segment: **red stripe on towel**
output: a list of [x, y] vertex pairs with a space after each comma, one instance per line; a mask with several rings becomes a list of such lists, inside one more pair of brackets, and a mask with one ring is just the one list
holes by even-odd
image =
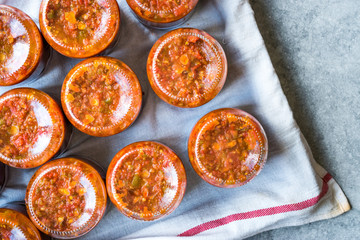
[[319, 195], [317, 196], [301, 202], [273, 207], [262, 209], [246, 212], [234, 214], [218, 219], [214, 220], [201, 224], [186, 231], [177, 236], [193, 236], [205, 231], [211, 229], [225, 225], [232, 222], [242, 220], [260, 217], [278, 214], [288, 212], [302, 210], [313, 206], [320, 201], [321, 198], [327, 193], [328, 189], [328, 182], [332, 177], [328, 172], [323, 178], [323, 184], [322, 189]]

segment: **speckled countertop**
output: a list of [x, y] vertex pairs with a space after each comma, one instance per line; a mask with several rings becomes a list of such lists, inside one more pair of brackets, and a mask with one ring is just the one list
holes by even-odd
[[307, 140], [313, 152], [314, 157], [324, 168], [328, 170], [342, 188], [349, 199], [352, 209], [348, 212], [338, 217], [297, 227], [284, 228], [263, 233], [249, 239], [253, 239], [360, 239], [360, 114], [360, 0], [301, 0], [249, 0], [255, 12], [255, 17], [286, 96], [293, 111], [296, 120]]

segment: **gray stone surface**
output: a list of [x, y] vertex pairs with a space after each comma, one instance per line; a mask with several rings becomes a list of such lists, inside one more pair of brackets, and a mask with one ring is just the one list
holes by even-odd
[[315, 159], [331, 173], [347, 195], [352, 206], [352, 210], [338, 217], [297, 227], [292, 227], [269, 231], [250, 238], [253, 239], [360, 239], [360, 190], [359, 186], [360, 178], [359, 170], [360, 166], [360, 0], [354, 0], [259, 0], [250, 0], [256, 19], [274, 65], [297, 122], [306, 138], [313, 152]]

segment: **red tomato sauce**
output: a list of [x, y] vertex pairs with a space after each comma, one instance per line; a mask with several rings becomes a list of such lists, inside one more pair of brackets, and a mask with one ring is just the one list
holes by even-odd
[[57, 169], [45, 174], [37, 184], [33, 197], [33, 202], [36, 215], [43, 224], [55, 231], [67, 231], [72, 229], [72, 223], [76, 222], [85, 212], [85, 198], [86, 188], [80, 183], [81, 173], [65, 168], [66, 169]]
[[[133, 144], [127, 147], [125, 155], [116, 155], [109, 168], [108, 175], [110, 183], [114, 188], [110, 190], [110, 194], [118, 207], [125, 215], [138, 219], [145, 220], [153, 220], [168, 214], [174, 209], [174, 206], [179, 204], [185, 189], [186, 179], [185, 173], [180, 159], [169, 149], [161, 144], [150, 142], [141, 142], [136, 144], [136, 149]], [[118, 165], [116, 161], [121, 161]], [[175, 196], [180, 192], [180, 196]]]
[[78, 159], [72, 158], [65, 158], [52, 161], [44, 165], [37, 171], [29, 182], [25, 199], [28, 213], [30, 217], [38, 228], [45, 233], [53, 237], [59, 237], [67, 239], [80, 236], [85, 234], [95, 227], [102, 217], [105, 211], [106, 205], [106, 193], [105, 186], [98, 172], [90, 165]]
[[24, 88], [19, 88], [8, 91], [0, 97], [0, 161], [11, 166], [21, 168], [29, 168], [38, 166], [50, 159], [59, 150], [63, 143], [65, 134], [65, 123], [61, 111], [55, 101], [48, 95], [36, 89]]
[[61, 43], [67, 45], [69, 40], [71, 41], [72, 45], [77, 46], [92, 44], [98, 40], [95, 38], [95, 34], [99, 29], [102, 15], [106, 12], [105, 6], [100, 6], [97, 1], [85, 0], [64, 0], [50, 1], [49, 0], [46, 17], [48, 21], [48, 28], [52, 35]]
[[216, 96], [220, 91], [225, 81], [227, 69], [226, 57], [220, 45], [211, 36], [204, 32], [196, 29], [178, 29], [166, 34], [157, 41], [150, 52], [148, 60], [148, 75], [151, 85], [160, 98], [173, 105], [180, 107], [196, 107], [205, 104]]
[[67, 231], [72, 229], [72, 223], [76, 222], [85, 212], [85, 198], [86, 188], [80, 183], [81, 173], [66, 168], [64, 169], [56, 169], [44, 175], [38, 182], [33, 195], [33, 206], [35, 210], [35, 213], [40, 221], [49, 228], [55, 231]]
[[22, 97], [14, 97], [3, 102], [1, 106], [0, 119], [0, 133], [1, 137], [0, 142], [0, 153], [7, 157], [17, 159], [28, 158], [31, 154], [28, 150], [37, 142], [40, 135], [50, 135], [52, 130], [52, 126], [39, 126], [34, 112], [31, 105], [26, 96]]
[[62, 92], [62, 102], [65, 113], [71, 122], [80, 130], [88, 134], [98, 136], [106, 136], [115, 134], [124, 130], [131, 125], [138, 115], [141, 108], [142, 96], [141, 87], [136, 76], [129, 67], [117, 59], [105, 57], [99, 57], [86, 60], [79, 64], [69, 73], [64, 82]]
[[121, 168], [119, 168], [115, 178], [117, 196], [123, 201], [123, 206], [128, 208], [134, 212], [141, 212], [146, 215], [148, 213], [160, 211], [162, 210], [160, 203], [165, 193], [171, 186], [164, 177], [164, 173], [163, 168], [166, 163], [162, 155], [152, 150], [148, 150], [129, 155], [128, 157], [123, 163]]
[[120, 14], [118, 6], [115, 0], [106, 0], [102, 1], [94, 0], [57, 0], [51, 1], [47, 0], [43, 0], [40, 11], [40, 26], [45, 38], [54, 49], [65, 55], [70, 57], [81, 58], [89, 57], [97, 54], [101, 52], [105, 49], [114, 41], [118, 31], [120, 23]]
[[209, 182], [215, 185], [223, 187], [233, 187], [244, 184], [253, 178], [260, 170], [266, 160], [267, 150], [267, 144], [266, 137], [261, 127], [253, 117], [237, 109], [220, 109], [212, 112], [206, 115], [197, 123], [192, 132], [189, 141], [189, 154], [191, 163], [200, 175]]

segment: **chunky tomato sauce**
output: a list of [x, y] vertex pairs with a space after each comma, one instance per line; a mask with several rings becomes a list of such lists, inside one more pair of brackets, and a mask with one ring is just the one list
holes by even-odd
[[45, 38], [57, 51], [67, 56], [81, 58], [92, 56], [102, 51], [112, 43], [117, 35], [120, 23], [120, 14], [118, 6], [115, 0], [57, 0], [51, 1], [47, 0], [43, 0], [40, 11], [40, 25]]
[[185, 191], [186, 178], [184, 170], [180, 159], [172, 152], [163, 145], [152, 142], [137, 143], [136, 149], [130, 146], [126, 151], [125, 155], [120, 156], [120, 160], [116, 156], [113, 161], [120, 161], [117, 167], [110, 165], [108, 174], [111, 179], [110, 184], [114, 187], [111, 191], [110, 195], [114, 198], [116, 204], [126, 215], [137, 219], [146, 220], [153, 220], [169, 213], [181, 200], [184, 189]]
[[84, 194], [85, 194], [87, 190], [80, 182], [80, 178], [82, 177], [82, 173], [69, 169], [63, 168], [65, 169], [58, 168], [44, 175], [37, 184], [33, 194], [33, 206], [35, 210], [35, 214], [41, 222], [49, 228], [55, 231], [67, 231], [73, 229], [72, 224], [78, 220], [85, 212], [85, 205], [86, 203]]
[[33, 154], [28, 150], [35, 145], [38, 140], [40, 135], [51, 135], [52, 131], [52, 126], [39, 126], [37, 120], [35, 113], [32, 108], [31, 103], [26, 96], [22, 97], [17, 97], [11, 98], [1, 103], [0, 120], [0, 154], [9, 158], [19, 159], [26, 158]]
[[241, 112], [229, 109], [221, 110], [221, 109], [212, 112], [202, 118], [195, 127], [191, 135], [189, 142], [189, 151], [190, 159], [195, 167], [205, 179], [216, 185], [233, 186], [247, 182], [256, 175], [264, 163], [266, 156], [266, 151], [267, 147], [266, 138], [260, 127], [250, 115], [241, 114]]
[[122, 163], [122, 167], [118, 169], [115, 178], [115, 184], [117, 196], [121, 201], [123, 206], [134, 212], [139, 212], [146, 215], [163, 210], [161, 203], [162, 198], [164, 197], [165, 191], [172, 187], [171, 184], [166, 181], [163, 169], [168, 163], [164, 161], [163, 156], [157, 152], [152, 150], [146, 150], [128, 156], [128, 158]]
[[207, 69], [212, 59], [203, 50], [205, 43], [199, 37], [193, 36], [186, 36], [181, 38], [177, 38], [172, 42], [166, 46], [164, 46], [158, 57], [157, 68], [156, 72], [163, 81], [162, 83], [166, 91], [170, 92], [174, 97], [186, 99], [193, 98], [197, 98], [204, 94], [206, 89], [210, 87], [211, 83], [208, 79], [205, 78]]
[[173, 22], [182, 18], [189, 14], [195, 7], [198, 1], [199, 0], [174, 0], [170, 1], [164, 0], [127, 0], [127, 2], [134, 12], [140, 17], [150, 22], [165, 23]]
[[41, 238], [39, 233], [35, 226], [31, 222], [29, 219], [22, 214], [14, 210], [2, 208], [0, 208], [0, 239], [3, 240], [40, 240]]
[[[252, 128], [250, 124], [245, 121], [230, 116], [229, 118], [213, 122], [212, 128], [203, 133], [199, 139], [199, 159], [204, 167], [206, 168], [207, 172], [216, 178], [222, 179], [230, 184], [235, 183], [235, 179], [240, 179], [241, 181], [245, 181], [246, 177], [254, 166], [249, 166], [246, 162], [250, 152], [257, 147], [258, 141], [256, 133]], [[257, 164], [255, 168], [260, 168]]]
[[95, 69], [93, 66], [85, 67], [84, 71], [71, 81], [68, 84], [68, 94], [66, 95], [66, 99], [74, 116], [86, 125], [93, 127], [101, 127], [114, 124], [113, 113], [119, 104], [121, 91], [120, 86], [112, 72], [116, 71], [113, 67], [100, 63]]
[[68, 75], [64, 82], [62, 93], [62, 101], [65, 113], [73, 124], [78, 128], [88, 134], [98, 136], [112, 135], [121, 131], [128, 127], [136, 118], [141, 108], [142, 94], [140, 85], [136, 76], [125, 64], [118, 60], [111, 58], [101, 57], [86, 60], [75, 67]]
[[0, 97], [0, 160], [9, 165], [15, 167], [24, 168], [35, 167], [40, 165], [51, 158], [60, 148], [63, 142], [65, 133], [65, 125], [62, 114], [54, 100], [44, 93], [38, 90], [28, 88], [20, 88], [11, 90]]
[[177, 29], [165, 35], [161, 38], [155, 44], [150, 53], [148, 61], [148, 74], [151, 85], [159, 97], [169, 103], [179, 107], [196, 107], [206, 103], [215, 97], [221, 89], [225, 81], [227, 69], [225, 55], [220, 45], [209, 35], [199, 30], [193, 29]]
[[99, 5], [96, 0], [57, 0], [53, 1], [49, 1], [47, 11], [46, 17], [48, 21], [48, 28], [52, 35], [60, 42], [67, 46], [70, 40], [73, 46], [82, 46], [92, 44], [96, 41], [95, 34], [99, 29], [102, 16], [106, 10], [104, 6]]
[[100, 220], [105, 212], [106, 204], [106, 193], [105, 186], [98, 172], [88, 164], [75, 158], [64, 158], [49, 162], [41, 167], [33, 176], [28, 186], [25, 200], [28, 212], [31, 218], [35, 224], [40, 230], [53, 237], [69, 238], [78, 237], [90, 231]]
[[0, 86], [11, 85], [18, 83], [28, 78], [38, 67], [43, 53], [43, 48], [41, 36], [35, 24], [30, 17], [18, 9], [4, 5], [0, 5], [0, 82]]

